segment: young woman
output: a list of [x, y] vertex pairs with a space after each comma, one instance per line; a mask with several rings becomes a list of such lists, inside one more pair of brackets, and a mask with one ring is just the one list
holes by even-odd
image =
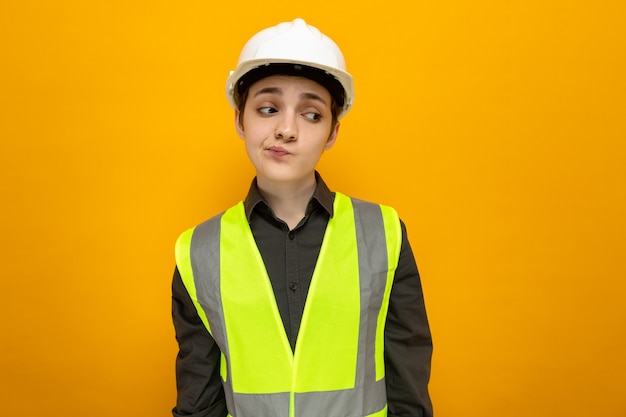
[[343, 56], [333, 41], [300, 19], [260, 31], [244, 47], [237, 68], [227, 80], [227, 96], [234, 109], [237, 134], [243, 139], [256, 176], [244, 201], [181, 235], [176, 246], [177, 265], [173, 283], [173, 318], [180, 349], [176, 367], [178, 397], [173, 416], [295, 417], [386, 416], [433, 416], [428, 390], [432, 344], [419, 276], [404, 225], [393, 208], [351, 198], [337, 192], [331, 192], [315, 169], [324, 151], [330, 149], [337, 139], [340, 121], [353, 103], [352, 77], [346, 72]]

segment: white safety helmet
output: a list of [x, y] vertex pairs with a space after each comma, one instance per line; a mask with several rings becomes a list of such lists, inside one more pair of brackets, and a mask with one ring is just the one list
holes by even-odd
[[316, 28], [307, 24], [303, 19], [298, 18], [291, 22], [284, 22], [259, 32], [248, 41], [241, 52], [236, 69], [230, 73], [226, 85], [226, 92], [229, 104], [236, 109], [235, 94], [235, 89], [241, 92], [257, 81], [272, 74], [299, 75], [312, 79], [327, 88], [342, 109], [337, 115], [338, 119], [344, 116], [352, 106], [354, 99], [354, 89], [352, 76], [347, 72], [343, 55], [336, 43], [322, 33]]

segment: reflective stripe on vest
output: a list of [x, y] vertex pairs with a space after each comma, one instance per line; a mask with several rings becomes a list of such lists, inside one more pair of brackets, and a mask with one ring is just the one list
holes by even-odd
[[242, 203], [181, 235], [176, 245], [176, 259], [181, 276], [201, 318], [222, 352], [221, 371], [229, 414], [234, 417], [268, 416], [279, 417], [356, 416], [386, 416], [386, 391], [384, 377], [384, 329], [390, 293], [401, 245], [401, 231], [398, 216], [392, 208], [358, 200], [336, 193], [334, 203], [334, 216], [329, 221], [311, 282], [294, 353], [291, 350], [275, 300], [270, 281], [247, 221]]

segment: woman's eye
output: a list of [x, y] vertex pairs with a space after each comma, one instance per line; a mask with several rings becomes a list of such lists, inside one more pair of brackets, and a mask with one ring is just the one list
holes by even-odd
[[258, 109], [258, 111], [259, 113], [268, 115], [276, 112], [276, 109], [272, 107], [262, 107]]
[[308, 119], [312, 121], [318, 121], [321, 119], [321, 115], [318, 113], [312, 112], [303, 113], [305, 114], [303, 115]]

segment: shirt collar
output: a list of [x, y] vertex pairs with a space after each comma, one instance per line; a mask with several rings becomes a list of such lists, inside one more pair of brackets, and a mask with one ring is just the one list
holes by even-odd
[[[317, 171], [315, 173], [316, 183], [316, 187], [307, 208], [307, 213], [311, 208], [311, 201], [316, 200], [323, 209], [327, 211], [332, 219], [334, 212], [333, 206], [334, 198], [334, 193], [330, 191], [330, 190]], [[259, 190], [256, 177], [255, 177], [252, 182], [245, 200], [244, 201], [244, 207], [246, 216], [249, 222], [252, 213], [259, 203], [263, 203], [268, 206], [269, 206]]]

